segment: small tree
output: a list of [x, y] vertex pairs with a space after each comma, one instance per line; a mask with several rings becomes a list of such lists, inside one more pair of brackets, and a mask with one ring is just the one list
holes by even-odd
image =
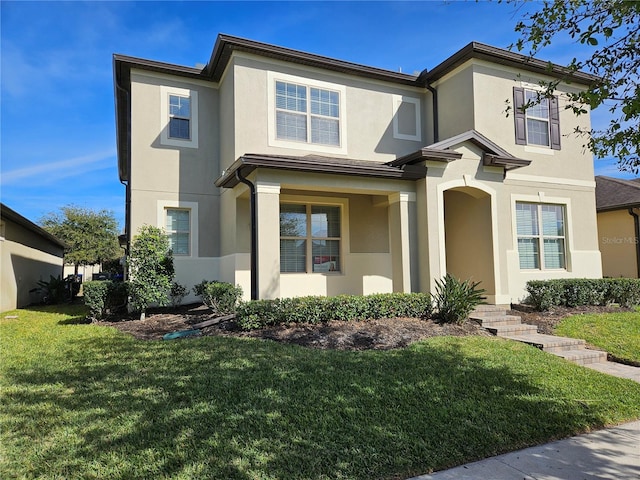
[[140, 318], [144, 320], [146, 311], [150, 304], [155, 303], [162, 306], [169, 305], [169, 293], [174, 275], [173, 260], [168, 237], [161, 229], [144, 224], [132, 241], [128, 262], [130, 281], [130, 304], [133, 309], [141, 312]]
[[60, 208], [59, 212], [46, 214], [40, 221], [41, 226], [50, 233], [67, 244], [65, 251], [65, 261], [74, 265], [76, 275], [79, 265], [90, 265], [104, 262], [118, 257], [120, 252], [117, 237], [118, 233], [117, 224], [113, 212], [106, 210], [96, 211], [72, 205], [68, 205]]

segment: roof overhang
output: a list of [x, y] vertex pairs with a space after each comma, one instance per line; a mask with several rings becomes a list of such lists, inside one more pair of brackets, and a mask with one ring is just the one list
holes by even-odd
[[0, 216], [5, 219], [9, 220], [46, 239], [52, 243], [62, 248], [67, 248], [67, 244], [62, 241], [41, 227], [26, 218], [4, 204], [0, 203]]
[[368, 161], [310, 155], [304, 156], [285, 156], [277, 155], [245, 154], [236, 160], [215, 182], [215, 187], [232, 188], [240, 182], [235, 172], [242, 170], [242, 175], [246, 176], [258, 168], [275, 169], [308, 173], [316, 173], [399, 180], [416, 180], [426, 177], [426, 168], [418, 165], [412, 165], [394, 166], [383, 163]]
[[599, 77], [580, 71], [574, 71], [566, 67], [547, 61], [540, 60], [526, 55], [476, 42], [472, 42], [429, 71], [425, 71], [419, 76], [419, 81], [428, 84], [434, 82], [459, 66], [472, 59], [486, 60], [492, 63], [508, 66], [540, 74], [559, 78], [566, 82], [590, 85], [598, 81]]

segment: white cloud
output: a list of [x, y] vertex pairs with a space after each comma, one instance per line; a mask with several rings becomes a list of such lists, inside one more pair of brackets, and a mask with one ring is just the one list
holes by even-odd
[[[37, 183], [43, 184], [55, 182], [64, 179], [86, 174], [87, 172], [111, 168], [115, 163], [115, 150], [111, 149], [110, 150], [97, 152], [88, 155], [47, 163], [43, 163], [13, 170], [2, 173], [1, 184], [5, 186], [28, 179], [30, 184]], [[104, 161], [108, 159], [108, 163]]]

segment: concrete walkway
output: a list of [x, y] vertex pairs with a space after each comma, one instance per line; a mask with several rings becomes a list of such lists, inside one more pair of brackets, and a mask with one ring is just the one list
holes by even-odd
[[410, 480], [594, 480], [598, 479], [625, 480], [636, 480], [640, 478], [640, 420], [620, 426], [506, 454], [432, 474], [416, 477]]
[[[594, 480], [598, 479], [625, 480], [640, 480], [640, 420], [631, 423], [522, 450], [505, 454], [429, 475], [419, 476], [409, 480]], [[640, 367], [634, 367], [606, 361], [607, 362], [588, 364], [583, 366], [612, 375], [640, 382]]]

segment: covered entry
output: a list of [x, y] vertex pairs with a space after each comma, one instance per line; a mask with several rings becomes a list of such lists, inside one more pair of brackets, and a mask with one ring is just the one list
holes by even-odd
[[481, 281], [480, 288], [484, 288], [490, 300], [496, 293], [495, 283], [491, 201], [491, 197], [488, 193], [476, 188], [466, 186], [449, 189], [443, 192], [444, 198], [444, 221], [446, 272], [462, 280], [470, 279], [475, 282]]

